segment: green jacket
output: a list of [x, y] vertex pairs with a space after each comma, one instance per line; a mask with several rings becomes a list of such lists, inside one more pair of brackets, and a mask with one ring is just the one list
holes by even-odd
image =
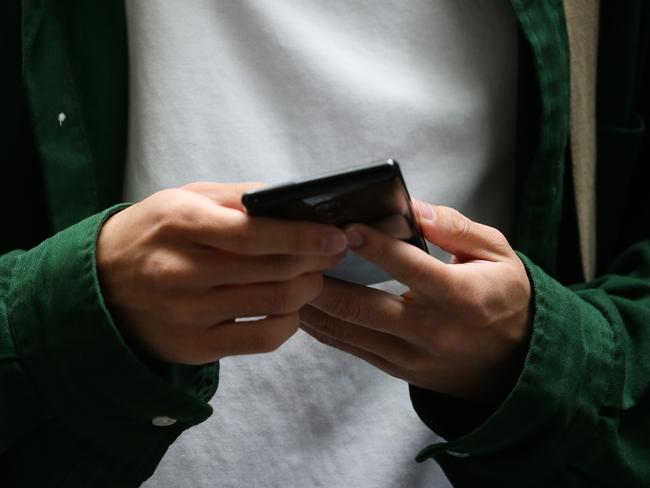
[[[3, 230], [0, 240], [0, 486], [137, 486], [152, 473], [170, 443], [184, 430], [205, 420], [212, 413], [208, 402], [218, 386], [218, 364], [195, 367], [158, 363], [133, 350], [120, 335], [103, 301], [95, 266], [95, 240], [102, 222], [120, 207], [126, 136], [127, 96], [127, 58], [124, 10], [121, 2], [74, 0], [6, 0], [0, 8], [7, 48], [2, 52], [6, 81], [0, 196]], [[529, 353], [517, 384], [501, 406], [474, 404], [411, 387], [412, 401], [423, 422], [450, 441], [424, 448], [417, 459], [435, 458], [457, 486], [590, 486], [594, 485], [641, 486], [650, 484], [650, 206], [646, 193], [650, 181], [649, 146], [642, 119], [647, 116], [649, 4], [641, 0], [601, 2], [598, 86], [598, 154], [597, 173], [598, 277], [587, 284], [580, 279], [570, 167], [566, 162], [569, 122], [569, 61], [562, 1], [511, 0], [521, 28], [519, 104], [517, 228], [513, 242], [529, 272], [534, 288], [534, 327]], [[157, 426], [151, 420], [162, 415], [177, 420], [173, 425]]]

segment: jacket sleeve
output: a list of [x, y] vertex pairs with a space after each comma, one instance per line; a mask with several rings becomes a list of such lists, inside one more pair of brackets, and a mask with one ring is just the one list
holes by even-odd
[[145, 362], [133, 353], [116, 328], [102, 299], [95, 266], [95, 245], [98, 232], [104, 220], [123, 207], [118, 206], [88, 218], [58, 233], [31, 250], [11, 252], [0, 257], [0, 486], [136, 486], [152, 473], [170, 443], [185, 429], [206, 419], [212, 411], [207, 402], [217, 388], [218, 364], [196, 367]]
[[633, 245], [615, 261], [608, 274], [592, 282], [571, 287], [564, 287], [521, 254], [534, 287], [534, 322], [530, 348], [521, 374], [515, 387], [498, 409], [458, 400], [411, 386], [411, 395], [415, 409], [426, 424], [450, 441], [426, 447], [418, 456], [419, 461], [432, 457], [439, 462], [455, 486], [647, 486], [650, 475], [648, 439], [650, 435], [650, 260], [650, 240]]
[[[647, 88], [650, 77], [650, 39], [648, 32], [650, 13], [647, 2], [600, 2], [597, 116], [598, 121], [597, 197], [599, 277], [591, 282], [565, 286], [552, 277], [520, 253], [533, 285], [534, 315], [530, 348], [517, 384], [500, 406], [471, 403], [411, 387], [413, 405], [424, 422], [450, 442], [431, 446], [419, 453], [418, 460], [435, 457], [456, 486], [650, 486], [650, 289], [650, 208], [647, 185], [650, 180], [650, 134], [643, 124], [650, 116], [650, 99]], [[564, 217], [574, 212], [567, 207]]]

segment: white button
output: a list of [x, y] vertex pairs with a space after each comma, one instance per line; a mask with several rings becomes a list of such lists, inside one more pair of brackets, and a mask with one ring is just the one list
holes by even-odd
[[66, 118], [66, 114], [62, 112], [60, 114], [59, 112], [58, 119], [59, 125], [62, 126]]
[[470, 453], [461, 452], [451, 451], [447, 451], [447, 453], [451, 456], [459, 458], [466, 458], [470, 456]]
[[177, 422], [177, 419], [172, 418], [165, 416], [157, 416], [152, 418], [152, 423], [154, 426], [161, 427], [171, 426]]

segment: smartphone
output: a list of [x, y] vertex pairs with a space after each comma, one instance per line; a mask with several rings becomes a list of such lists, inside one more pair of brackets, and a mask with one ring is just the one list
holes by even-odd
[[[390, 159], [318, 177], [273, 186], [245, 193], [242, 198], [242, 202], [250, 215], [282, 219], [311, 221], [343, 227], [353, 223], [362, 223], [380, 230], [389, 235], [418, 247], [426, 252], [427, 248], [415, 218], [409, 195], [399, 165], [395, 160]], [[346, 256], [337, 267], [324, 274], [365, 286], [393, 279], [390, 275], [380, 268], [349, 251]]]

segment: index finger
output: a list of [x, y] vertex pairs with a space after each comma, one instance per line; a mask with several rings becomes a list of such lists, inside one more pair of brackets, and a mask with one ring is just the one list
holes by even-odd
[[343, 231], [333, 226], [301, 221], [289, 221], [259, 217], [251, 217], [241, 211], [217, 205], [206, 204], [202, 206], [201, 214], [194, 218], [191, 226], [188, 230], [195, 242], [231, 252], [246, 255], [269, 255], [274, 254], [297, 255], [333, 255], [343, 252], [347, 246], [347, 239]]
[[446, 265], [434, 257], [413, 245], [387, 235], [368, 226], [360, 224], [355, 224], [348, 227], [346, 231], [350, 249], [365, 259], [377, 265], [386, 271], [397, 280], [411, 288], [417, 289], [426, 286], [446, 286], [449, 274]]

